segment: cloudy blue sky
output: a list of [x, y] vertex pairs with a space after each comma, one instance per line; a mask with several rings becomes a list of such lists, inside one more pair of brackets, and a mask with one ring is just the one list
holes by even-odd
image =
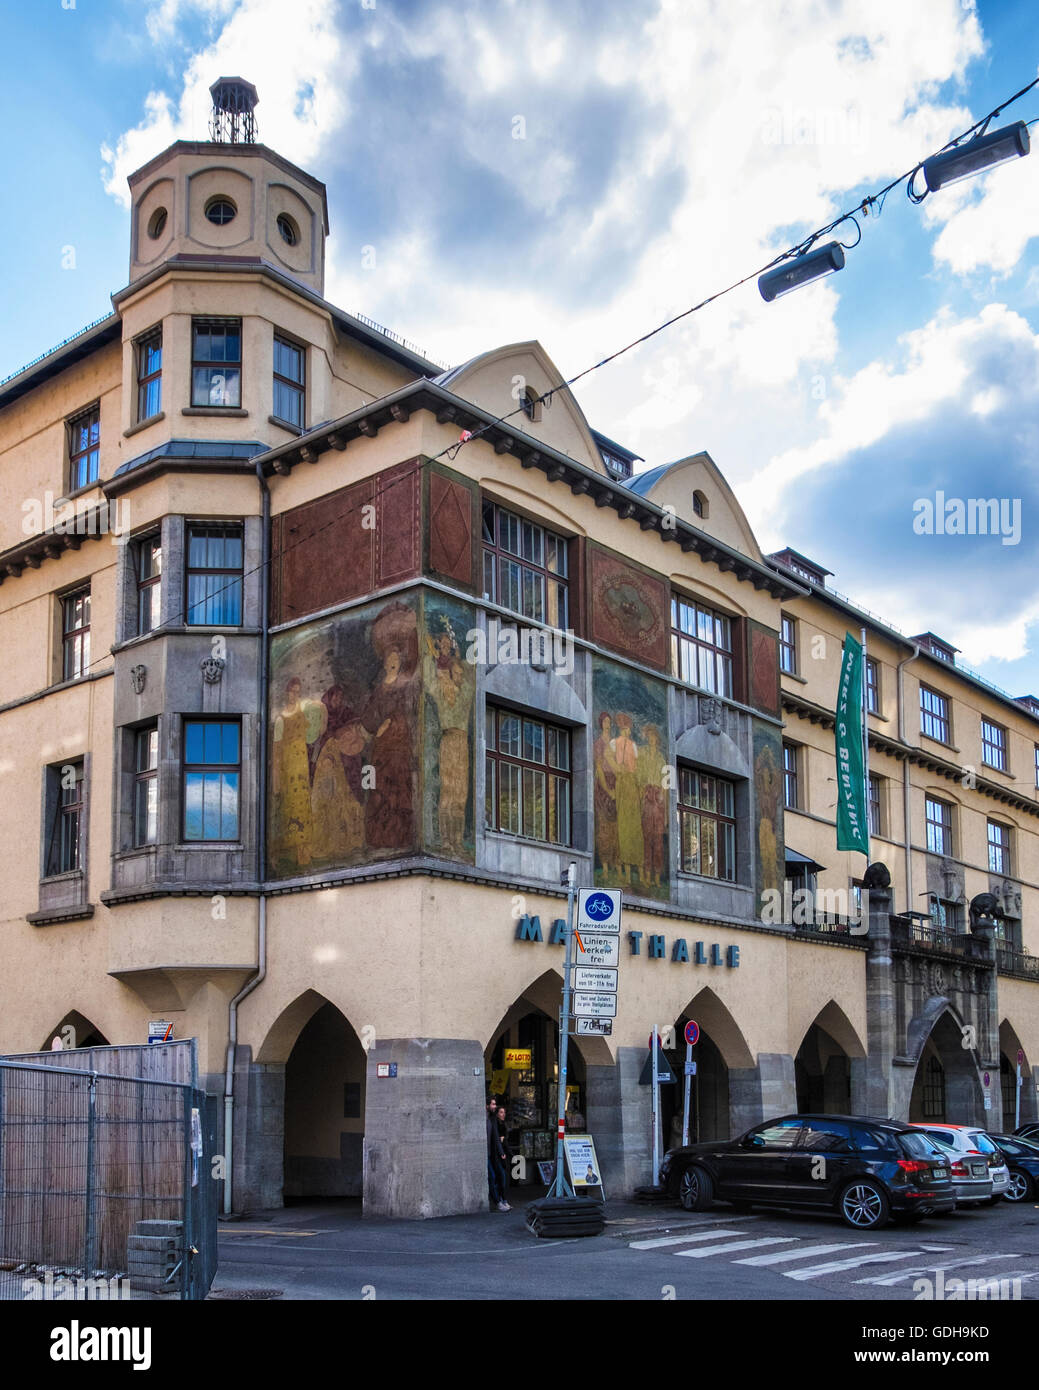
[[[451, 364], [499, 343], [537, 337], [566, 376], [741, 275], [917, 162], [1038, 75], [1039, 7], [1026, 0], [410, 0], [0, 0], [7, 204], [0, 377], [109, 310], [109, 294], [125, 283], [128, 251], [126, 175], [176, 138], [206, 138], [209, 83], [222, 72], [241, 73], [258, 85], [260, 138], [328, 183], [331, 225], [328, 298], [377, 319]], [[655, 464], [706, 448], [730, 478], [766, 550], [790, 543], [834, 572], [834, 586], [909, 633], [931, 628], [962, 650], [961, 660], [1013, 695], [1039, 688], [1039, 156], [1035, 154], [913, 205], [896, 189], [839, 275], [766, 306], [751, 283], [581, 383], [578, 394], [593, 423]], [[915, 535], [913, 502], [941, 490], [948, 496], [1021, 498], [1021, 539]], [[1039, 118], [1039, 88], [1008, 110], [1003, 121]]]

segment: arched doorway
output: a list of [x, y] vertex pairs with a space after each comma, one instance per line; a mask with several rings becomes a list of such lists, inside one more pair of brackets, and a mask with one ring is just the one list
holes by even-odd
[[[1001, 1098], [1003, 1103], [1003, 1131], [1009, 1133], [1020, 1124], [1035, 1120], [1037, 1116], [1037, 1099], [1029, 1059], [1022, 1046], [1017, 1032], [1008, 1019], [1003, 1019], [999, 1029]], [[1018, 1094], [1020, 1098], [1020, 1119], [1018, 1120]], [[1019, 1064], [1021, 1082], [1019, 1091], [1018, 1084], [1018, 1074]]]
[[795, 1057], [795, 1081], [798, 1113], [847, 1115], [852, 1113], [852, 1059], [864, 1059], [865, 1051], [846, 1015], [832, 999], [818, 1015], [807, 1031]]
[[[506, 1110], [506, 1147], [510, 1162], [511, 1183], [528, 1187], [544, 1186], [548, 1170], [537, 1165], [554, 1163], [556, 1151], [559, 1045], [558, 1013], [563, 979], [556, 971], [547, 971], [527, 988], [511, 1005], [494, 1031], [484, 1054], [488, 1095], [495, 1094]], [[566, 1118], [567, 1132], [587, 1132], [587, 1085], [586, 1060], [579, 1040], [573, 1035], [568, 1042]]]
[[47, 1036], [39, 1050], [56, 1050], [54, 1046], [55, 1040], [59, 1040], [64, 1050], [106, 1046], [111, 1046], [110, 1042], [90, 1020], [77, 1011], [71, 1010]]
[[921, 1049], [910, 1098], [908, 1119], [912, 1122], [929, 1121], [957, 1124], [979, 1123], [982, 1116], [981, 1087], [972, 1052], [962, 1046], [963, 1031], [948, 1007], [935, 1022]]
[[689, 1004], [673, 1025], [673, 1045], [664, 1049], [676, 1079], [676, 1084], [662, 1087], [660, 1100], [664, 1150], [680, 1145], [684, 1107], [686, 1046], [683, 1033], [687, 1022], [695, 1020], [699, 1029], [698, 1040], [691, 1050], [695, 1073], [690, 1077], [689, 1142], [694, 1143], [733, 1138], [732, 1103], [729, 1069], [753, 1068], [754, 1059], [738, 1026], [727, 1008], [710, 988], [704, 987]]
[[290, 1009], [310, 1014], [300, 1028], [284, 1065], [284, 1141], [283, 1198], [286, 1203], [308, 1198], [361, 1197], [363, 1193], [363, 1150], [367, 1053], [350, 1023], [336, 1006], [311, 990]]

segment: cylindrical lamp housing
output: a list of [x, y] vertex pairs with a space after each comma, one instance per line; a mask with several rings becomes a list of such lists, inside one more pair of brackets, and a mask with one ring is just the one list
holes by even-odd
[[813, 280], [842, 269], [845, 264], [844, 250], [839, 242], [833, 241], [799, 256], [760, 276], [758, 282], [759, 291], [766, 302], [771, 302], [780, 296]]
[[947, 185], [976, 174], [992, 166], [1010, 159], [1027, 155], [1031, 149], [1027, 124], [1020, 120], [1014, 124], [975, 138], [963, 145], [941, 153], [924, 162], [923, 171], [927, 189], [933, 193]]

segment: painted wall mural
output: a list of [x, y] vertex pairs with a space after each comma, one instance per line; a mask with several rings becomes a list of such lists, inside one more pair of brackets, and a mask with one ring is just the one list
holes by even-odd
[[475, 859], [473, 725], [477, 668], [464, 658], [468, 643], [467, 635], [476, 625], [475, 610], [469, 605], [435, 592], [424, 595], [424, 634], [423, 679], [424, 843], [431, 852], [473, 863]]
[[669, 657], [669, 587], [662, 577], [590, 541], [586, 549], [588, 554], [590, 635], [596, 641], [642, 662], [666, 669]]
[[593, 746], [595, 879], [597, 886], [619, 888], [641, 896], [667, 900], [670, 892], [668, 813], [668, 793], [664, 786], [666, 761], [667, 698], [665, 686], [651, 679], [596, 658], [593, 662], [594, 718], [595, 741]]
[[750, 648], [750, 703], [760, 710], [777, 715], [780, 711], [779, 636], [777, 631], [753, 621], [748, 622]]
[[785, 856], [783, 817], [783, 773], [781, 733], [775, 726], [753, 721], [754, 781], [756, 816], [755, 842], [757, 913], [761, 912], [763, 892], [771, 890], [782, 892], [784, 886]]
[[418, 712], [421, 677], [419, 657], [419, 616], [416, 598], [409, 597], [350, 611], [274, 637], [271, 654], [271, 765], [269, 839], [270, 872], [274, 876], [289, 876], [414, 852], [418, 842], [416, 809], [419, 795]]

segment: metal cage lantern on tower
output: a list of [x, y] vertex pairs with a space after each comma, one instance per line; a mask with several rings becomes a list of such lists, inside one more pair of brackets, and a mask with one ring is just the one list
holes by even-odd
[[210, 88], [213, 105], [210, 127], [210, 135], [213, 142], [229, 144], [254, 143], [258, 137], [254, 111], [258, 101], [256, 86], [239, 77], [221, 77]]

